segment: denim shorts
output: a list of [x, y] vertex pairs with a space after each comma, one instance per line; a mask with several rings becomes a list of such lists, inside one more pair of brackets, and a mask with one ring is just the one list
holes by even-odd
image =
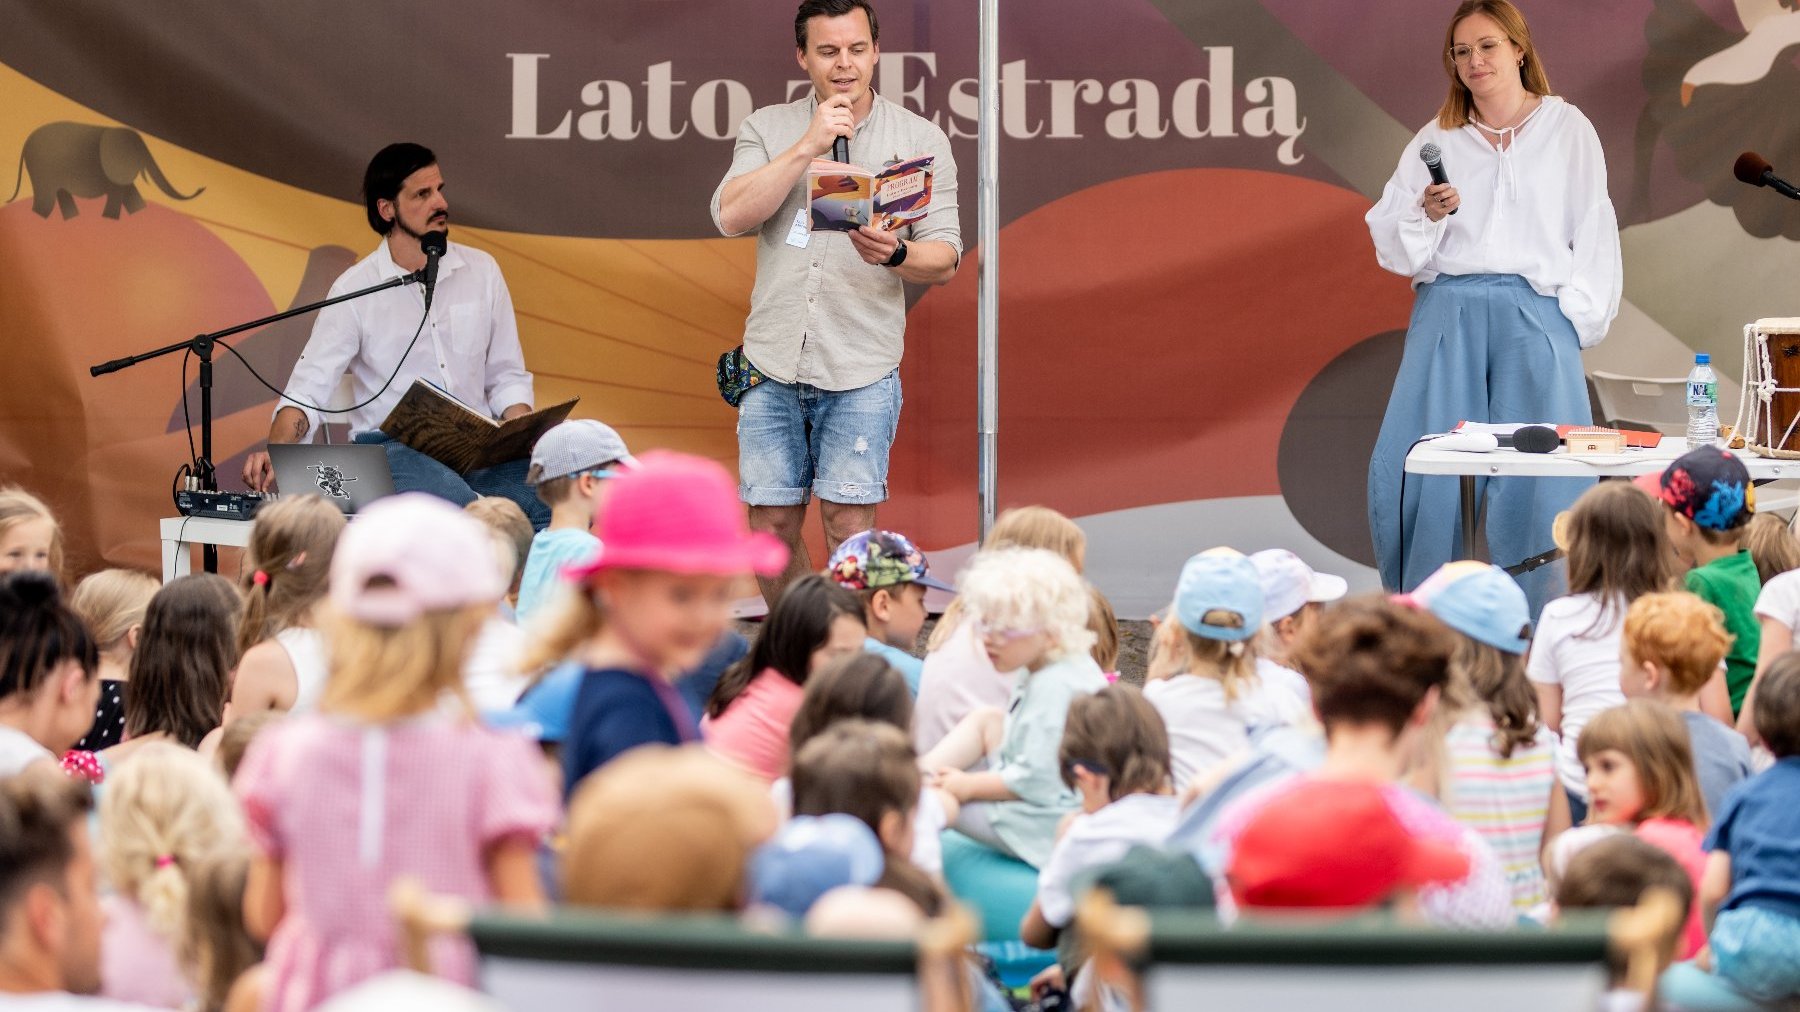
[[901, 384], [896, 369], [870, 385], [846, 391], [828, 391], [806, 384], [787, 384], [768, 379], [746, 392], [738, 407], [740, 499], [751, 506], [804, 506], [813, 494], [829, 502], [851, 505], [870, 505], [886, 501], [889, 454], [902, 406]]

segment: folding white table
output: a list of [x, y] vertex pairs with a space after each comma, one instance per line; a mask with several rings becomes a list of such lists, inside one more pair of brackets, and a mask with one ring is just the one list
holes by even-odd
[[198, 545], [215, 545], [241, 548], [247, 546], [252, 524], [248, 521], [201, 517], [178, 517], [162, 518], [159, 523], [162, 546], [162, 581], [166, 583], [191, 571], [191, 547]]

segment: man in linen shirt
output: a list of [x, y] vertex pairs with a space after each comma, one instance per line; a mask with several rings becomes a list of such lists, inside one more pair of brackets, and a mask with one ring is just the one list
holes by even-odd
[[[494, 259], [489, 254], [452, 242], [440, 260], [433, 301], [427, 318], [422, 285], [402, 286], [322, 309], [273, 418], [268, 442], [293, 443], [307, 439], [322, 421], [321, 411], [347, 376], [352, 405], [369, 403], [346, 414], [355, 442], [384, 445], [397, 491], [423, 491], [463, 506], [483, 495], [501, 495], [519, 504], [538, 530], [548, 523], [548, 509], [525, 482], [526, 458], [462, 474], [382, 434], [378, 428], [415, 380], [425, 380], [479, 411], [507, 420], [532, 410], [534, 377], [525, 368], [510, 294]], [[368, 223], [385, 241], [336, 280], [329, 293], [335, 298], [422, 269], [427, 261], [420, 242], [426, 232], [448, 229], [449, 207], [444, 194], [444, 179], [433, 152], [417, 144], [397, 142], [376, 153], [365, 174], [363, 192]], [[256, 451], [246, 461], [243, 480], [255, 491], [273, 487], [268, 453]]]
[[[739, 406], [740, 490], [753, 528], [778, 534], [791, 548], [787, 571], [761, 582], [765, 599], [772, 603], [790, 580], [814, 568], [800, 536], [807, 502], [818, 495], [828, 553], [848, 536], [875, 526], [875, 506], [887, 498], [887, 464], [902, 402], [898, 373], [905, 323], [904, 283], [941, 284], [952, 278], [961, 257], [955, 165], [946, 136], [931, 122], [875, 94], [870, 85], [879, 56], [877, 15], [867, 0], [803, 0], [795, 16], [796, 60], [814, 84], [811, 93], [797, 101], [756, 110], [740, 127], [731, 166], [711, 200], [714, 223], [725, 236], [757, 234], [757, 271], [744, 338], [744, 354], [767, 379], [745, 393]], [[849, 161], [872, 169], [928, 154], [935, 159], [928, 216], [893, 233], [865, 227], [850, 233], [809, 231], [806, 171], [814, 158], [829, 156], [836, 138], [849, 137]]]

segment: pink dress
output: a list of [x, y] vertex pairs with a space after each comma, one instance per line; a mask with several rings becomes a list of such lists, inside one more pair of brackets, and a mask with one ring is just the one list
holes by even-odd
[[718, 718], [705, 718], [700, 728], [703, 739], [710, 750], [738, 766], [770, 782], [786, 775], [789, 762], [791, 724], [803, 697], [804, 689], [773, 669], [766, 669], [755, 677]]
[[1703, 847], [1705, 834], [1699, 828], [1684, 820], [1668, 818], [1651, 818], [1638, 823], [1634, 830], [1635, 836], [1671, 854], [1688, 874], [1694, 885], [1689, 917], [1684, 930], [1683, 944], [1677, 959], [1686, 960], [1697, 954], [1707, 941], [1699, 892], [1707, 861]]
[[135, 901], [114, 893], [101, 899], [104, 924], [101, 941], [101, 996], [123, 1002], [131, 1002], [157, 1008], [185, 1008], [194, 1000], [193, 989], [177, 961], [174, 941], [156, 933], [150, 926], [143, 910]]
[[[429, 892], [481, 903], [491, 899], [483, 856], [491, 845], [513, 839], [535, 841], [552, 828], [559, 814], [553, 786], [534, 744], [439, 713], [385, 725], [362, 724], [342, 717], [315, 713], [293, 716], [265, 731], [248, 753], [234, 783], [255, 845], [264, 856], [282, 862], [285, 915], [270, 940], [265, 961], [269, 975], [264, 1008], [282, 1012], [312, 1008], [336, 993], [402, 963], [387, 896], [390, 885], [401, 876], [415, 876]], [[474, 985], [474, 953], [465, 939], [437, 939], [430, 955], [435, 972], [455, 982]]]

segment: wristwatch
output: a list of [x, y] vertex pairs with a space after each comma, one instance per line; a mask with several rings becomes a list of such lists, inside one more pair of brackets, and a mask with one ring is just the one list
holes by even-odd
[[900, 266], [906, 260], [908, 249], [906, 242], [902, 239], [897, 239], [897, 245], [895, 251], [887, 260], [883, 262], [882, 266], [891, 268]]

